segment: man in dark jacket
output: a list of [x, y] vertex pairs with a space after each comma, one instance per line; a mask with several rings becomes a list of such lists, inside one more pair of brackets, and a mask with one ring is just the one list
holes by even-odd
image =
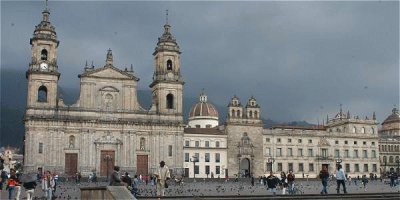
[[27, 182], [23, 184], [24, 189], [25, 187], [26, 192], [27, 200], [32, 200], [33, 198], [34, 193], [34, 189], [35, 189], [37, 184], [36, 181], [30, 181], [32, 182]]
[[119, 175], [119, 170], [120, 170], [119, 166], [115, 166], [114, 169], [113, 173], [111, 175], [110, 186], [122, 186], [122, 185], [121, 181], [122, 182]]
[[276, 186], [278, 185], [279, 181], [279, 179], [275, 176], [274, 175], [272, 171], [271, 171], [269, 176], [267, 178], [267, 182], [268, 190], [269, 190], [274, 194], [272, 195], [276, 195]]

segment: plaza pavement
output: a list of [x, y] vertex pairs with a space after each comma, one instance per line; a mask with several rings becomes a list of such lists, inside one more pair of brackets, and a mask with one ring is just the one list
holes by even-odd
[[[231, 178], [227, 183], [222, 180], [198, 179], [196, 183], [191, 180], [184, 181], [183, 185], [176, 185], [174, 181], [170, 180], [168, 189], [166, 189], [166, 196], [216, 196], [239, 195], [273, 195], [265, 189], [267, 188], [256, 181], [255, 186], [251, 186], [250, 179], [242, 179], [238, 182], [234, 182]], [[93, 183], [83, 182], [79, 185], [75, 184], [75, 182], [61, 182], [57, 187], [55, 195], [58, 199], [80, 199], [80, 191], [79, 187], [96, 186], [103, 186], [107, 185], [107, 182], [101, 182]], [[360, 183], [360, 181], [356, 187], [353, 180], [350, 186], [347, 182], [346, 184], [348, 193], [380, 193], [399, 192], [400, 187], [392, 188], [378, 180], [379, 181], [369, 181], [366, 192]], [[297, 180], [296, 185], [301, 187], [305, 194], [319, 194], [322, 188], [320, 181], [312, 180], [307, 181], [305, 180]], [[146, 199], [145, 197], [151, 197], [156, 195], [156, 187], [149, 184], [141, 183], [139, 186], [139, 192], [140, 194], [139, 199]], [[328, 193], [336, 193], [336, 181], [329, 181]], [[39, 185], [35, 191], [35, 197], [43, 197], [43, 193]], [[0, 195], [0, 199], [8, 199], [8, 191], [2, 190]], [[21, 199], [26, 199], [25, 190], [22, 188], [21, 195]], [[279, 189], [276, 194], [282, 194]]]

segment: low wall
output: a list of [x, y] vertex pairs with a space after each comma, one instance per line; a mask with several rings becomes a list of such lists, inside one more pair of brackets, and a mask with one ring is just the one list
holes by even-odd
[[133, 197], [133, 196], [125, 186], [100, 186], [96, 187], [84, 187], [80, 188], [81, 192], [81, 199], [84, 200], [102, 199], [105, 200], [120, 200], [118, 199], [124, 200], [128, 200], [137, 199]]

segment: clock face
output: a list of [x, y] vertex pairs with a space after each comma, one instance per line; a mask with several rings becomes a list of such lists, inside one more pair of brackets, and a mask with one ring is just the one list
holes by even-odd
[[48, 68], [48, 64], [46, 63], [41, 63], [40, 65], [40, 69], [43, 70], [47, 70]]

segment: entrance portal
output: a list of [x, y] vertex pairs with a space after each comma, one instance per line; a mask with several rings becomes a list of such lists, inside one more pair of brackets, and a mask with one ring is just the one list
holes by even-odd
[[241, 160], [240, 165], [240, 169], [239, 167], [240, 174], [237, 176], [242, 177], [250, 177], [250, 172], [251, 174], [250, 169], [251, 169], [250, 166], [250, 160], [247, 158], [245, 158]]
[[[65, 174], [69, 175], [70, 176], [75, 175], [77, 173], [77, 169], [78, 155], [77, 153], [66, 153], [65, 156]], [[42, 170], [41, 167], [40, 170]]]
[[148, 156], [146, 155], [137, 155], [137, 172], [135, 172], [139, 175], [148, 175]]
[[111, 174], [113, 171], [114, 166], [115, 162], [115, 152], [112, 150], [102, 150], [101, 153], [100, 160], [101, 158], [100, 165], [100, 176], [104, 176], [111, 175]]

